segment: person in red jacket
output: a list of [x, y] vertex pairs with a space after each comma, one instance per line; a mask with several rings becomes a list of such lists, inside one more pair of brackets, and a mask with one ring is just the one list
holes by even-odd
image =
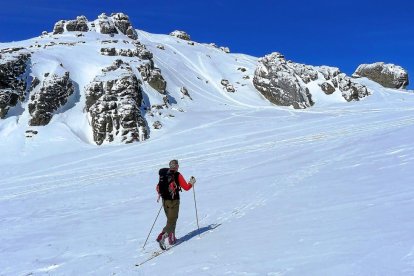
[[195, 177], [193, 175], [188, 182], [183, 177], [178, 171], [179, 167], [178, 160], [171, 160], [169, 163], [169, 168], [164, 168], [159, 170], [159, 181], [157, 185], [157, 190], [159, 197], [161, 197], [163, 201], [163, 206], [167, 220], [166, 225], [158, 236], [156, 240], [160, 245], [162, 249], [166, 249], [165, 242], [167, 238], [170, 245], [175, 244], [176, 240], [175, 234], [176, 224], [178, 218], [180, 201], [180, 194], [181, 188], [187, 191], [192, 188], [196, 181]]

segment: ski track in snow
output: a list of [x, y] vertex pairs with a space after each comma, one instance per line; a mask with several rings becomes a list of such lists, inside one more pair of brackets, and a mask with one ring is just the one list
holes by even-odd
[[[252, 133], [253, 138], [240, 142], [211, 147], [209, 144], [215, 144], [224, 139], [219, 139], [212, 142], [202, 143], [198, 145], [185, 146], [179, 149], [186, 154], [180, 154], [179, 158], [188, 162], [197, 163], [199, 159], [205, 160], [212, 159], [222, 155], [229, 156], [236, 155], [241, 153], [266, 151], [272, 148], [278, 148], [317, 142], [321, 143], [327, 140], [342, 138], [349, 136], [355, 136], [368, 135], [376, 130], [385, 131], [407, 126], [414, 125], [414, 117], [405, 117], [398, 120], [394, 120], [387, 122], [374, 122], [369, 125], [357, 127], [346, 127], [334, 130], [315, 133], [297, 137], [285, 139], [280, 139], [281, 134], [272, 134], [263, 136], [263, 132], [256, 133]], [[69, 169], [61, 172], [35, 176], [18, 178], [10, 181], [3, 182], [6, 188], [0, 188], [1, 193], [0, 200], [6, 200], [29, 195], [36, 193], [44, 193], [51, 190], [80, 185], [87, 183], [90, 185], [96, 184], [103, 180], [110, 178], [115, 178], [121, 176], [136, 175], [143, 171], [146, 171], [160, 167], [165, 159], [161, 158], [153, 160], [146, 160], [144, 164], [136, 160], [149, 157], [144, 156], [140, 156], [135, 158], [121, 159], [116, 161], [117, 165], [111, 166], [99, 167], [95, 173], [89, 167], [78, 169]], [[22, 182], [26, 192], [7, 194], [7, 191], [19, 190], [22, 188], [15, 182]], [[31, 186], [24, 183], [32, 180], [36, 180], [36, 184]], [[188, 152], [186, 148], [191, 148], [197, 147], [202, 149]], [[118, 165], [125, 162], [131, 163], [134, 165]], [[187, 131], [191, 132], [200, 127], [196, 127]], [[226, 137], [226, 140], [231, 139], [236, 137]], [[275, 130], [265, 132], [275, 133]], [[76, 177], [72, 176], [76, 173]], [[170, 151], [176, 151], [176, 149]]]

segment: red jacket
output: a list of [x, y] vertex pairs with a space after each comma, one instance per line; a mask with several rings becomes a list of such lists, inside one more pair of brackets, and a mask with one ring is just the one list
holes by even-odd
[[187, 183], [187, 182], [181, 174], [180, 173], [178, 179], [179, 183], [178, 184], [186, 191], [187, 191], [192, 188], [192, 184], [191, 183]]

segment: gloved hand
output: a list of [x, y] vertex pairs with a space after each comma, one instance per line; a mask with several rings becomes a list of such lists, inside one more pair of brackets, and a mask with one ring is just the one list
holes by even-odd
[[191, 176], [190, 180], [189, 181], [190, 184], [193, 185], [196, 183], [196, 180], [194, 176]]

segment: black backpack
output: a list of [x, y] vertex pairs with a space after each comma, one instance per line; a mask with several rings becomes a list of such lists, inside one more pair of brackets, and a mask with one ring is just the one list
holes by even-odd
[[168, 168], [164, 168], [159, 170], [159, 176], [158, 191], [161, 197], [165, 200], [172, 200], [179, 199], [179, 193], [181, 190], [181, 188], [178, 182], [178, 180], [179, 172], [173, 171], [172, 171]]

